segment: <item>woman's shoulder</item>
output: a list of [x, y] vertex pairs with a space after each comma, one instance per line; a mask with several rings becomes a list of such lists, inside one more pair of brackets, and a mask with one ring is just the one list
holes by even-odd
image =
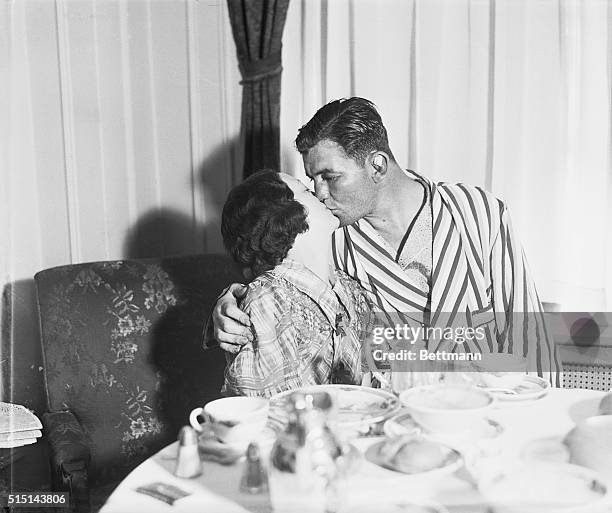
[[285, 308], [291, 296], [294, 292], [293, 288], [289, 282], [276, 274], [273, 270], [265, 272], [258, 276], [247, 285], [247, 292], [239, 304], [242, 310], [247, 314], [254, 309], [267, 309], [279, 311]]

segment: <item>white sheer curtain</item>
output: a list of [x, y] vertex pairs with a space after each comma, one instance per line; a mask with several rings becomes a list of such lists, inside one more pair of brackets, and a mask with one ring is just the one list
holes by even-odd
[[612, 1], [601, 0], [309, 0], [292, 0], [284, 36], [281, 124], [284, 169], [302, 177], [301, 159], [292, 147], [296, 131], [323, 104], [334, 98], [358, 95], [375, 101], [389, 130], [391, 146], [401, 164], [439, 180], [460, 181], [483, 186], [508, 202], [543, 301], [559, 303], [564, 310], [612, 310], [612, 202], [610, 73], [612, 48]]
[[35, 272], [54, 266], [89, 261], [222, 251], [219, 220], [224, 198], [241, 171], [239, 148], [241, 80], [225, 0], [176, 0], [0, 1], [0, 400], [17, 402], [42, 412], [45, 407], [34, 277]]

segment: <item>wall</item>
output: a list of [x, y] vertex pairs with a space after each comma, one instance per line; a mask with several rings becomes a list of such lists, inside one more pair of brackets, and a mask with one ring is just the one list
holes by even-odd
[[8, 0], [0, 5], [2, 65], [2, 104], [1, 141], [8, 141], [2, 152], [2, 190], [0, 276], [2, 291], [1, 399], [21, 403], [38, 410], [43, 407], [41, 365], [32, 275], [41, 269], [64, 264], [109, 259], [195, 253], [222, 250], [217, 222], [222, 201], [241, 168], [237, 150], [239, 144], [240, 90], [235, 51], [224, 1], [118, 0]]

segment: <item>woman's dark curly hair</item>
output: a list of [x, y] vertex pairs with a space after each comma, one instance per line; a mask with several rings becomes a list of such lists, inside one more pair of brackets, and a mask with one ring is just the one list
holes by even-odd
[[273, 268], [283, 261], [292, 246], [297, 235], [308, 230], [307, 212], [304, 206], [294, 198], [294, 193], [275, 170], [262, 170], [250, 176], [230, 191], [222, 212], [221, 230], [225, 247], [236, 262], [242, 267], [248, 269], [253, 277]]

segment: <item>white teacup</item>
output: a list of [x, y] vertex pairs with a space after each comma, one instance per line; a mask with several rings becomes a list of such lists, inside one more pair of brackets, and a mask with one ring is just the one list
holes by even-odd
[[601, 415], [587, 418], [576, 425], [564, 439], [564, 443], [568, 447], [570, 454], [570, 461], [575, 464], [587, 467], [599, 472], [612, 484], [612, 416], [608, 415]]
[[[208, 423], [214, 434], [218, 439], [228, 444], [246, 445], [258, 436], [264, 428], [267, 422], [269, 401], [265, 398], [255, 397], [228, 397], [215, 400], [208, 403], [203, 407], [196, 408], [190, 413], [189, 422], [196, 431], [202, 432], [204, 424]], [[205, 421], [201, 424], [197, 417], [202, 417]]]
[[602, 415], [612, 415], [612, 392], [609, 392], [604, 396], [600, 402], [599, 407], [599, 414]]

